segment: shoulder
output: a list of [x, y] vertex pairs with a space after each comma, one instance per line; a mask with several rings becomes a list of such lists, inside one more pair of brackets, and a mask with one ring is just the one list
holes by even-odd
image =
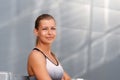
[[45, 57], [41, 52], [34, 50], [33, 49], [29, 55], [28, 60], [29, 64], [33, 65], [31, 64], [37, 64], [43, 62], [45, 62]]
[[40, 53], [42, 52], [36, 50], [32, 50], [29, 55], [29, 57], [39, 57], [37, 56], [42, 57], [46, 57], [42, 54], [44, 53]]

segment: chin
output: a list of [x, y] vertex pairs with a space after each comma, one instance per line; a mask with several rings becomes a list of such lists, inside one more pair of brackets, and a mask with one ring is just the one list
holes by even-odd
[[52, 41], [47, 41], [44, 43], [48, 44], [52, 44], [54, 42]]

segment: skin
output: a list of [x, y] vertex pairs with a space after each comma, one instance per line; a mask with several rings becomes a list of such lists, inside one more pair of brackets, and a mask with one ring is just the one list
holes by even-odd
[[[48, 19], [45, 19], [41, 20], [39, 24], [39, 28], [38, 29], [34, 29], [34, 34], [35, 32], [36, 38], [37, 36], [39, 40], [37, 45], [35, 47], [43, 51], [46, 56], [55, 64], [57, 64], [58, 61], [57, 60], [51, 53], [51, 45], [55, 39], [56, 37], [56, 25], [54, 20], [52, 19], [46, 20]], [[34, 50], [32, 51], [31, 52], [28, 58], [28, 72], [29, 76], [36, 76], [37, 80], [52, 80], [49, 75], [46, 68], [46, 60], [43, 54], [39, 54], [41, 53], [35, 50]], [[62, 80], [71, 80], [69, 76], [66, 72], [64, 72]]]

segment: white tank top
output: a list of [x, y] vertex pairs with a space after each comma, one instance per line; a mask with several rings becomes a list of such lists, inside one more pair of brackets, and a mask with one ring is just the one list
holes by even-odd
[[[32, 49], [35, 50], [39, 51], [45, 56], [46, 60], [46, 67], [49, 74], [52, 80], [61, 80], [63, 75], [63, 69], [59, 62], [58, 63], [57, 65], [55, 64], [51, 61], [50, 61], [48, 57], [46, 56], [45, 55], [42, 51], [36, 48]], [[30, 80], [36, 80], [35, 77], [30, 77]]]

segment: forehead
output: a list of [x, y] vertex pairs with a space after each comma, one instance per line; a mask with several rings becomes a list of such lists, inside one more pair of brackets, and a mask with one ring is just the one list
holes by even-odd
[[55, 25], [55, 23], [54, 19], [44, 19], [40, 21], [39, 24], [42, 25]]

